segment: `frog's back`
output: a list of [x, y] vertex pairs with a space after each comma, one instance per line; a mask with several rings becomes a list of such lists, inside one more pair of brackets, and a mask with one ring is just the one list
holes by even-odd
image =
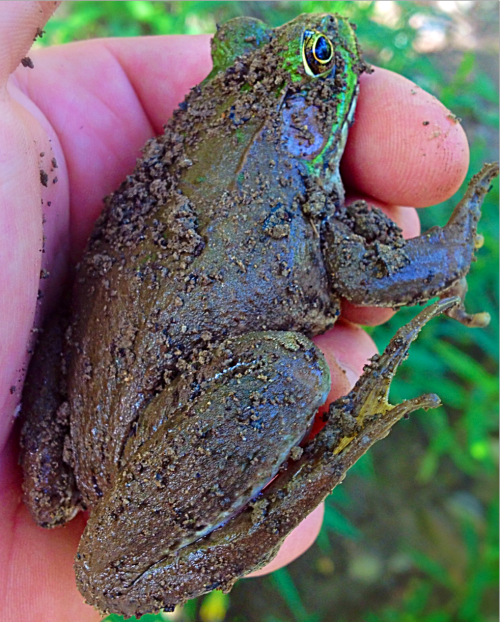
[[310, 335], [325, 331], [336, 319], [339, 303], [328, 294], [327, 276], [321, 257], [319, 236], [301, 209], [306, 188], [301, 174], [282, 146], [280, 133], [264, 113], [244, 122], [240, 132], [219, 124], [215, 112], [213, 124], [193, 124], [191, 116], [199, 117], [206, 104], [202, 91], [195, 90], [167, 128], [165, 136], [150, 141], [135, 171], [108, 200], [81, 265], [73, 306], [79, 310], [72, 327], [73, 354], [69, 380], [73, 439], [74, 447], [76, 470], [83, 493], [89, 502], [99, 497], [115, 476], [125, 443], [147, 402], [177, 376], [198, 370], [213, 347], [227, 337], [257, 330], [294, 330]]

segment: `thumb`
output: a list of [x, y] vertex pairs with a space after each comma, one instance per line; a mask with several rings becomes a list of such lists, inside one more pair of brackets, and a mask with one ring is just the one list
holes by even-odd
[[47, 133], [27, 109], [12, 98], [6, 80], [29, 50], [38, 29], [42, 29], [46, 21], [57, 6], [56, 2], [0, 2], [0, 246], [0, 350], [2, 361], [0, 368], [0, 450], [4, 443], [12, 425], [15, 408], [20, 398], [20, 387], [27, 360], [27, 353], [34, 316], [38, 289], [43, 245], [42, 214], [43, 187], [41, 181], [40, 156], [42, 152], [50, 153], [51, 147]]
[[3, 44], [0, 48], [0, 86], [4, 85], [8, 77], [16, 68], [24, 57], [26, 57], [37, 34], [41, 32], [45, 24], [60, 3], [54, 1], [50, 2], [44, 1], [39, 2], [31, 1], [13, 1], [11, 2], [2, 2], [0, 6], [0, 40]]

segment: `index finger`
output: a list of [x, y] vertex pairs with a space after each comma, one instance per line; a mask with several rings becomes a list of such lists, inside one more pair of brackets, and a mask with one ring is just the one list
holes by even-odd
[[426, 207], [446, 200], [458, 190], [467, 173], [469, 158], [469, 149], [466, 135], [456, 117], [437, 99], [403, 76], [381, 68], [375, 68], [374, 74], [362, 74], [360, 81], [360, 94], [357, 106], [354, 125], [351, 129], [342, 163], [342, 177], [351, 187], [390, 205]]

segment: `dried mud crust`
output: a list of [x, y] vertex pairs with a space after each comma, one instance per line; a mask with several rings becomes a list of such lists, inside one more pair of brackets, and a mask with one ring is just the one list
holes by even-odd
[[24, 500], [36, 522], [43, 527], [50, 527], [66, 523], [83, 507], [75, 482], [69, 440], [70, 425], [65, 373], [66, 363], [61, 354], [63, 349], [65, 324], [68, 320], [68, 307], [63, 305], [64, 310], [59, 318], [54, 319], [46, 325], [40, 336], [35, 353], [30, 364], [29, 375], [24, 388], [21, 416], [21, 442], [20, 463], [24, 469], [23, 492]]
[[[80, 269], [79, 280], [104, 280], [112, 267], [118, 265], [122, 271], [130, 267], [143, 280], [159, 272], [162, 278], [171, 280], [186, 278], [186, 291], [198, 284], [196, 278], [190, 278], [190, 267], [204, 249], [207, 226], [215, 216], [233, 211], [238, 206], [242, 208], [264, 204], [262, 197], [269, 194], [269, 181], [258, 175], [242, 184], [242, 191], [237, 192], [227, 187], [226, 180], [221, 180], [216, 203], [198, 205], [185, 195], [187, 185], [181, 183], [188, 169], [200, 163], [198, 148], [213, 141], [238, 142], [237, 130], [248, 124], [261, 130], [269, 125], [268, 141], [278, 139], [281, 120], [278, 110], [285, 95], [288, 99], [301, 91], [301, 86], [288, 83], [287, 69], [279, 55], [280, 44], [276, 35], [259, 53], [237, 61], [234, 66], [217, 76], [207, 84], [193, 88], [165, 128], [165, 134], [148, 142], [134, 172], [106, 202], [106, 206], [97, 222]], [[335, 107], [332, 103], [345, 86], [341, 76], [344, 60], [338, 55], [338, 78], [329, 82], [317, 81], [309, 88], [305, 102], [317, 110], [316, 116], [327, 129], [334, 126], [336, 119]], [[268, 217], [263, 223], [264, 233], [275, 239], [287, 237], [290, 229], [288, 212], [276, 199], [277, 206], [267, 205]], [[251, 246], [256, 243], [247, 233], [241, 247]], [[324, 205], [327, 199], [319, 187], [314, 195], [323, 195], [318, 201]], [[287, 84], [280, 97], [276, 97], [277, 85]], [[210, 281], [216, 275], [195, 275]], [[116, 291], [109, 287], [110, 304]], [[361, 72], [366, 68], [361, 62], [355, 70]], [[294, 120], [300, 126], [301, 118], [299, 113]], [[242, 86], [251, 87], [247, 92], [242, 92]], [[212, 153], [212, 158], [217, 159], [221, 153]], [[275, 272], [275, 266], [269, 266], [269, 273]], [[298, 195], [298, 204], [306, 199]], [[217, 187], [217, 179], [211, 183]], [[209, 167], [204, 159], [202, 165]]]
[[[191, 383], [190, 390], [196, 394], [162, 420], [155, 422], [141, 439], [132, 439], [129, 459], [122, 469], [113, 489], [93, 511], [79, 550], [83, 563], [89, 563], [97, 574], [115, 574], [128, 583], [135, 581], [160, 560], [176, 555], [177, 550], [190, 544], [230, 518], [257, 494], [275, 474], [291, 450], [305, 435], [319, 405], [325, 400], [330, 384], [328, 369], [320, 352], [310, 341], [299, 334], [267, 332], [252, 333], [228, 341], [219, 349], [213, 362], [207, 367], [201, 384]], [[143, 527], [133, 540], [125, 537], [138, 523]], [[110, 537], [114, 543], [113, 549], [108, 544]], [[158, 402], [153, 408], [161, 412]]]
[[[364, 201], [358, 201], [353, 204], [336, 210], [334, 217], [334, 223], [342, 223], [356, 236], [362, 238], [366, 250], [360, 267], [360, 271], [371, 268], [375, 263], [379, 268], [379, 277], [395, 274], [399, 270], [411, 262], [404, 250], [406, 243], [402, 231], [398, 225], [388, 217], [378, 208], [370, 205]], [[347, 254], [344, 258], [344, 266], [346, 270], [352, 268], [352, 260]], [[395, 253], [396, 248], [400, 251]]]

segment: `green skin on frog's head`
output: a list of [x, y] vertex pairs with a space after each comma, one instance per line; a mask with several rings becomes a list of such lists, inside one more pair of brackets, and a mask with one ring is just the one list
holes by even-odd
[[[310, 177], [320, 178], [322, 187], [327, 190], [340, 187], [338, 165], [344, 149], [349, 125], [352, 123], [358, 90], [359, 75], [366, 67], [362, 60], [353, 26], [340, 16], [331, 14], [305, 14], [276, 29], [268, 28], [263, 22], [250, 18], [235, 18], [219, 29], [212, 42], [213, 70], [205, 82], [211, 81], [217, 74], [237, 69], [239, 58], [244, 57], [249, 66], [248, 81], [241, 88], [242, 93], [259, 87], [266, 94], [268, 106], [280, 110], [283, 142], [289, 155], [302, 161]], [[251, 73], [252, 62], [250, 55], [268, 58], [276, 79], [264, 85]]]

